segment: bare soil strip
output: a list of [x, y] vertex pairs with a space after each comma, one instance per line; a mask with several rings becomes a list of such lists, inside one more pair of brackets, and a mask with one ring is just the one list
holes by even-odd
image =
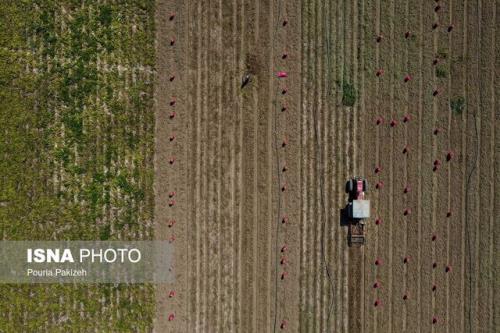
[[[155, 112], [156, 116], [155, 143], [155, 239], [166, 240], [174, 236], [179, 245], [175, 250], [175, 258], [172, 268], [175, 274], [175, 286], [176, 298], [169, 300], [168, 295], [172, 288], [171, 284], [158, 285], [156, 289], [157, 304], [156, 309], [155, 331], [159, 332], [168, 331], [172, 325], [167, 326], [169, 314], [179, 314], [174, 330], [184, 330], [187, 319], [185, 310], [187, 306], [187, 244], [186, 240], [188, 219], [181, 213], [187, 208], [186, 201], [187, 196], [185, 184], [186, 175], [185, 170], [186, 162], [186, 141], [187, 133], [182, 130], [188, 122], [185, 103], [187, 99], [183, 89], [187, 85], [186, 76], [180, 74], [187, 65], [183, 60], [176, 62], [176, 51], [170, 47], [170, 40], [174, 35], [177, 40], [177, 46], [181, 48], [188, 46], [185, 36], [187, 16], [180, 15], [175, 22], [169, 21], [170, 13], [175, 11], [186, 12], [173, 1], [159, 1], [157, 5], [156, 17], [157, 35], [156, 40], [157, 57], [156, 61], [158, 74], [155, 92]], [[176, 205], [171, 207], [167, 204], [170, 192], [175, 192], [175, 197]], [[175, 123], [169, 118], [169, 114], [174, 111], [183, 116], [177, 117]], [[177, 221], [175, 231], [168, 227], [168, 223], [173, 220]], [[172, 156], [177, 156], [175, 166], [167, 163]], [[169, 104], [174, 95], [178, 104], [174, 108]], [[173, 133], [177, 133], [176, 140], [170, 143], [168, 139]], [[175, 74], [178, 81], [172, 82], [167, 78]]]
[[472, 221], [478, 221], [478, 204], [479, 196], [477, 195], [478, 191], [480, 169], [478, 157], [480, 144], [480, 137], [478, 134], [480, 130], [480, 111], [479, 107], [480, 99], [480, 92], [477, 84], [479, 81], [479, 50], [480, 45], [479, 8], [477, 2], [470, 1], [466, 3], [466, 9], [468, 14], [467, 27], [467, 41], [466, 48], [467, 70], [466, 101], [467, 105], [466, 116], [467, 125], [466, 138], [467, 151], [466, 158], [466, 173], [465, 194], [466, 198], [465, 209], [465, 282], [465, 330], [468, 332], [477, 326], [478, 315], [477, 311], [478, 281], [477, 277], [478, 273], [478, 235], [476, 224]]
[[[374, 166], [380, 168], [378, 180], [384, 184], [379, 190], [380, 204], [377, 209], [378, 214], [384, 223], [379, 226], [379, 240], [377, 252], [377, 258], [381, 263], [377, 266], [373, 266], [376, 272], [376, 276], [372, 284], [379, 283], [380, 287], [376, 288], [380, 304], [376, 307], [377, 317], [377, 332], [391, 332], [391, 312], [390, 289], [392, 265], [392, 232], [393, 228], [392, 209], [392, 147], [393, 137], [395, 128], [391, 127], [390, 123], [393, 118], [392, 97], [392, 89], [394, 82], [394, 74], [392, 74], [393, 49], [392, 10], [392, 6], [388, 5], [381, 6], [380, 15], [381, 33], [387, 38], [380, 46], [380, 63], [379, 67], [391, 73], [380, 78], [380, 90], [377, 96], [379, 100], [379, 112], [383, 112], [386, 120], [384, 124], [380, 127], [380, 157], [379, 162]], [[370, 171], [371, 174], [375, 174], [375, 168]]]
[[480, 129], [480, 153], [478, 163], [480, 167], [478, 171], [479, 180], [478, 197], [478, 219], [477, 227], [478, 285], [477, 309], [478, 319], [478, 331], [486, 332], [496, 330], [492, 325], [493, 312], [491, 291], [495, 282], [492, 267], [492, 261], [490, 244], [492, 243], [493, 227], [494, 205], [492, 199], [494, 184], [494, 177], [491, 172], [494, 168], [494, 150], [495, 144], [494, 140], [495, 112], [494, 98], [495, 92], [492, 85], [495, 75], [494, 67], [496, 54], [495, 45], [491, 43], [496, 23], [495, 19], [496, 3], [484, 0], [479, 2], [480, 42], [478, 53], [479, 105]]
[[406, 3], [391, 2], [393, 12], [393, 31], [392, 36], [393, 62], [386, 75], [394, 76], [393, 84], [393, 118], [397, 120], [398, 124], [393, 130], [392, 151], [393, 161], [390, 171], [392, 175], [391, 179], [392, 214], [392, 218], [390, 222], [393, 226], [392, 246], [393, 250], [392, 256], [390, 301], [392, 305], [392, 332], [403, 332], [406, 321], [405, 301], [403, 299], [406, 287], [405, 265], [402, 259], [406, 256], [407, 250], [406, 245], [408, 224], [415, 223], [415, 216], [416, 210], [408, 210], [408, 216], [403, 214], [408, 208], [408, 193], [403, 192], [408, 183], [407, 154], [402, 153], [406, 143], [408, 128], [416, 120], [413, 115], [409, 121], [405, 122], [404, 117], [408, 115], [408, 85], [401, 83], [401, 78], [407, 70], [407, 54], [406, 50], [407, 42], [404, 37], [408, 20]]
[[[464, 246], [464, 220], [463, 216], [464, 206], [464, 201], [463, 190], [465, 174], [463, 166], [465, 158], [465, 147], [463, 144], [463, 135], [464, 131], [463, 114], [453, 114], [451, 119], [450, 134], [450, 142], [456, 146], [455, 148], [457, 157], [455, 163], [450, 166], [450, 178], [454, 180], [450, 184], [450, 192], [453, 193], [453, 199], [450, 203], [450, 210], [452, 214], [449, 223], [454, 226], [450, 231], [450, 244], [454, 244], [454, 250], [450, 250], [450, 264], [453, 268], [453, 272], [450, 276], [450, 301], [449, 328], [450, 332], [460, 332], [464, 330], [464, 320], [463, 316], [464, 298], [464, 278], [463, 274], [464, 268], [463, 262]], [[450, 99], [454, 99], [464, 95], [465, 77], [464, 73], [465, 65], [461, 62], [455, 61], [461, 57], [463, 58], [465, 28], [464, 24], [465, 16], [463, 1], [453, 1], [452, 16], [454, 19], [454, 30], [452, 34], [450, 57], [450, 77], [452, 77], [451, 86]]]
[[[435, 135], [435, 154], [434, 158], [441, 161], [444, 165], [435, 173], [436, 177], [435, 183], [436, 187], [436, 199], [434, 216], [435, 220], [435, 232], [438, 238], [435, 244], [435, 261], [437, 266], [434, 270], [434, 284], [437, 284], [439, 289], [435, 293], [435, 300], [433, 313], [439, 321], [437, 330], [448, 330], [449, 322], [449, 313], [447, 300], [449, 287], [449, 275], [446, 271], [446, 268], [449, 264], [449, 219], [447, 216], [449, 209], [449, 171], [451, 167], [451, 161], [446, 162], [446, 155], [450, 148], [450, 140], [449, 125], [450, 111], [448, 95], [449, 89], [447, 76], [450, 59], [449, 50], [449, 33], [447, 30], [450, 20], [449, 6], [444, 6], [435, 15], [435, 20], [439, 23], [441, 27], [435, 35], [436, 40], [434, 51], [435, 54], [446, 54], [446, 58], [441, 60], [440, 64], [434, 66], [434, 89], [437, 89], [438, 93], [434, 98], [436, 126], [442, 129], [441, 135]], [[440, 71], [444, 68], [444, 72]]]
[[407, 204], [407, 208], [412, 210], [413, 214], [406, 222], [408, 228], [407, 249], [405, 256], [408, 259], [405, 265], [407, 274], [407, 286], [400, 297], [407, 296], [403, 306], [405, 307], [407, 315], [407, 329], [414, 332], [418, 329], [420, 301], [420, 270], [419, 266], [420, 258], [419, 247], [421, 239], [420, 232], [421, 211], [418, 206], [421, 200], [420, 183], [420, 173], [421, 175], [420, 162], [421, 155], [420, 146], [420, 137], [422, 124], [421, 109], [421, 93], [418, 87], [420, 84], [418, 75], [420, 66], [421, 57], [417, 41], [419, 37], [415, 34], [419, 33], [420, 19], [418, 12], [420, 9], [420, 4], [410, 0], [409, 6], [408, 29], [404, 32], [409, 31], [416, 36], [410, 39], [404, 39], [408, 52], [408, 66], [403, 68], [403, 75], [409, 74], [413, 75], [415, 82], [407, 86], [408, 96], [408, 113], [411, 119], [407, 126], [408, 132], [408, 138], [405, 147], [399, 148], [398, 152], [403, 153], [404, 148], [407, 147], [406, 155], [408, 172], [407, 186], [409, 186], [409, 192], [405, 194]]
[[[369, 195], [371, 200], [373, 219], [378, 218], [377, 200], [376, 202], [377, 192], [375, 189], [376, 178], [370, 174], [375, 168], [379, 144], [377, 139], [378, 131], [378, 127], [375, 121], [379, 114], [375, 99], [378, 79], [374, 74], [377, 69], [377, 60], [378, 44], [375, 39], [378, 33], [376, 24], [377, 16], [377, 1], [368, 1], [364, 3], [364, 26], [365, 24], [363, 43], [364, 47], [363, 58], [365, 64], [363, 65], [365, 81], [363, 94], [366, 101], [366, 108], [364, 118], [363, 134], [362, 138], [366, 141], [364, 148], [364, 154], [363, 158], [364, 166], [363, 174], [369, 176], [368, 180], [370, 184]], [[366, 228], [367, 235], [369, 235], [364, 249], [364, 267], [363, 271], [364, 279], [364, 301], [363, 305], [364, 311], [364, 319], [363, 332], [373, 332], [375, 323], [373, 302], [375, 302], [373, 284], [375, 277], [373, 268], [373, 264], [375, 260], [375, 251], [377, 243], [378, 226], [373, 223], [369, 223]]]

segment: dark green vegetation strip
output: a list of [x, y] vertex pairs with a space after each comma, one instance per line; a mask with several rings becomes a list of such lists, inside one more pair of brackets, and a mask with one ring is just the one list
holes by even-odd
[[[1, 1], [0, 6], [0, 233], [3, 240], [61, 240], [128, 239], [143, 240], [152, 238], [153, 200], [153, 143], [154, 117], [152, 105], [154, 71], [154, 1], [94, 2], [40, 0], [36, 1]], [[132, 332], [151, 331], [154, 308], [153, 288], [149, 285], [128, 286], [124, 285], [35, 285], [1, 285], [0, 290], [0, 332], [38, 332], [101, 331]]]

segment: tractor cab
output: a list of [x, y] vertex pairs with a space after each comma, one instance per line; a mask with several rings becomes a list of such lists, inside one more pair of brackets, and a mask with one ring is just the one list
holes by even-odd
[[370, 218], [370, 201], [365, 199], [365, 194], [368, 189], [368, 184], [366, 179], [359, 177], [355, 177], [348, 180], [346, 184], [346, 193], [348, 194], [347, 215], [349, 221], [348, 224], [348, 239], [349, 245], [363, 245], [365, 241], [364, 230], [365, 219]]

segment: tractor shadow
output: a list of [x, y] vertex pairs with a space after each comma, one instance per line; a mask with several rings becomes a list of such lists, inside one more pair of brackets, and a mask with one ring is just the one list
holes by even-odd
[[350, 220], [347, 213], [347, 204], [346, 207], [340, 209], [339, 212], [339, 222], [340, 226], [345, 227], [349, 226]]

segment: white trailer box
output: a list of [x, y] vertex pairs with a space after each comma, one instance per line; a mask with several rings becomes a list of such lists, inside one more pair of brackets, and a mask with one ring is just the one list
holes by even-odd
[[353, 200], [351, 204], [350, 205], [350, 217], [353, 218], [358, 219], [362, 219], [369, 218], [370, 216], [370, 201], [368, 200]]

